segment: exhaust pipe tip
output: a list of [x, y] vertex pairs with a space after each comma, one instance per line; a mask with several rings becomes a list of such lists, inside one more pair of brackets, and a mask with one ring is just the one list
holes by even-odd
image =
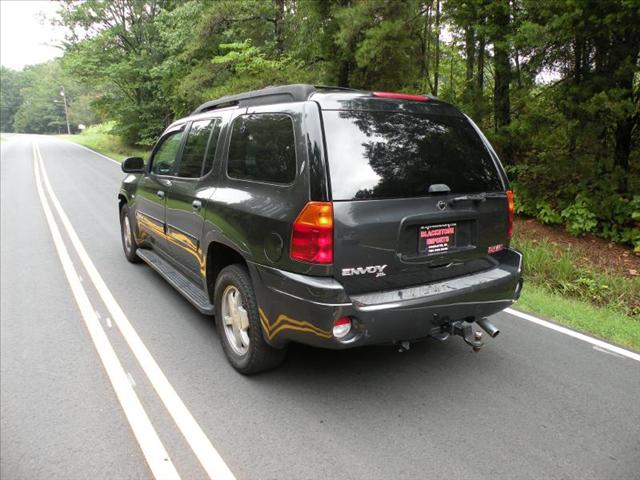
[[476, 322], [491, 338], [495, 338], [499, 335], [500, 331], [499, 329], [486, 318], [481, 318]]

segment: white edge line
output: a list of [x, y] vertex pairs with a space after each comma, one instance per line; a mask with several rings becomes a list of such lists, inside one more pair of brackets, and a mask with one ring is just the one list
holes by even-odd
[[620, 358], [625, 358], [620, 355], [614, 352], [610, 351], [606, 349], [601, 348], [597, 346], [592, 346], [592, 349], [599, 352], [614, 356]]
[[511, 308], [508, 308], [503, 311], [505, 312], [531, 322], [577, 339], [591, 344], [631, 359], [640, 362], [640, 354], [631, 351], [581, 333], [577, 332], [573, 330], [539, 318], [534, 316]]
[[127, 318], [124, 312], [115, 299], [90, 258], [55, 194], [50, 183], [40, 155], [40, 161], [45, 187], [68, 235], [83, 265], [101, 298], [111, 314], [111, 318], [118, 328], [166, 408], [203, 467], [209, 477], [218, 480], [235, 480], [235, 477], [179, 396], [150, 353]]
[[33, 151], [34, 155], [34, 170], [37, 190], [51, 234], [67, 280], [103, 366], [146, 460], [154, 476], [158, 479], [180, 479], [179, 475], [170, 459], [168, 454], [131, 385], [129, 379], [97, 317], [95, 311], [72, 263], [70, 256], [43, 190], [38, 163], [37, 148], [34, 143]]

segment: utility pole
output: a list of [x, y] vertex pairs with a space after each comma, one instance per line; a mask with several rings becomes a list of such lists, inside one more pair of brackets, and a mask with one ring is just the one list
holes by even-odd
[[65, 113], [65, 117], [66, 121], [67, 131], [69, 135], [71, 134], [68, 113], [68, 109], [66, 97], [63, 85], [61, 88], [60, 94], [63, 98], [64, 107]]

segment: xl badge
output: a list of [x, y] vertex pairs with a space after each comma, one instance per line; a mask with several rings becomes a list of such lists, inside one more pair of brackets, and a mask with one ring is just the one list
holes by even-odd
[[362, 267], [342, 268], [342, 276], [348, 276], [368, 274], [375, 274], [376, 277], [380, 277], [385, 276], [384, 270], [388, 265], [374, 265], [370, 266]]

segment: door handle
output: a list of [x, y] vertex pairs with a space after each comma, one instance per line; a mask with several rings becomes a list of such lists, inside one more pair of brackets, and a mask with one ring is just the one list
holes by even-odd
[[161, 190], [158, 190], [156, 193], [159, 198], [163, 199], [165, 196], [165, 192]]
[[197, 211], [199, 211], [200, 210], [202, 206], [202, 202], [199, 200], [194, 200], [192, 203], [192, 208]]

